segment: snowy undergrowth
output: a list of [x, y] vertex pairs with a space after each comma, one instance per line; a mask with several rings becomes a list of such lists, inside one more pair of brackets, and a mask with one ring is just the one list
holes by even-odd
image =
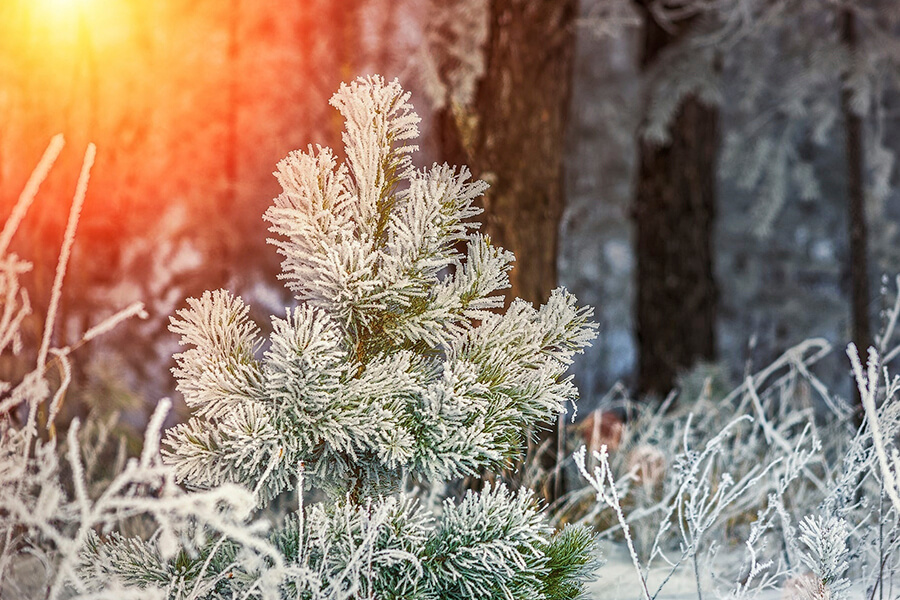
[[[206, 528], [240, 541], [247, 550], [266, 552], [259, 525], [247, 522], [254, 505], [252, 495], [234, 485], [201, 492], [187, 492], [176, 485], [174, 469], [162, 463], [159, 450], [161, 424], [169, 408], [169, 401], [161, 401], [148, 426], [141, 457], [126, 460], [122, 451], [114, 463], [99, 469], [99, 462], [111, 440], [109, 422], [91, 421], [84, 428], [77, 418], [70, 423], [64, 440], [57, 437], [56, 418], [71, 381], [71, 353], [131, 316], [145, 316], [141, 303], [135, 303], [87, 330], [74, 347], [53, 348], [51, 342], [61, 292], [95, 152], [89, 145], [76, 188], [35, 364], [19, 381], [0, 381], [0, 598], [162, 598], [167, 594], [127, 589], [112, 582], [97, 590], [97, 565], [87, 560], [100, 538], [118, 530], [148, 529], [164, 552], [174, 554], [181, 532], [200, 523]], [[64, 144], [60, 136], [53, 140], [27, 183], [0, 236], [0, 353], [24, 357], [21, 327], [32, 311], [29, 295], [20, 282], [33, 266], [8, 250], [14, 235]]]
[[[693, 402], [683, 397], [679, 409], [667, 410], [667, 406], [640, 412], [617, 436], [589, 452], [582, 448], [574, 458], [588, 486], [572, 494], [556, 514], [558, 520], [588, 522], [600, 526], [602, 536], [623, 544], [633, 568], [633, 596], [648, 598], [682, 597], [839, 599], [855, 597], [892, 598], [899, 582], [900, 544], [898, 478], [900, 458], [896, 442], [900, 426], [900, 379], [889, 377], [886, 365], [899, 351], [890, 345], [900, 308], [897, 302], [886, 317], [886, 327], [864, 366], [852, 344], [848, 349], [852, 372], [865, 407], [865, 420], [858, 428], [849, 402], [833, 397], [812, 373], [812, 365], [831, 350], [822, 339], [803, 342], [729, 394], [716, 394], [709, 385]], [[828, 408], [817, 416], [814, 404]]]

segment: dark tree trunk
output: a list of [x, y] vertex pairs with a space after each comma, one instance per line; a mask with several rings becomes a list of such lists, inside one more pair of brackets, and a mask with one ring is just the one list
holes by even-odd
[[[366, 0], [307, 0], [308, 9], [302, 26], [307, 29], [307, 37], [301, 51], [309, 56], [304, 57], [305, 79], [302, 86], [313, 95], [307, 98], [307, 104], [312, 98], [315, 103], [321, 102], [314, 87], [309, 82], [316, 82], [320, 92], [324, 90], [326, 100], [338, 89], [341, 83], [352, 83], [359, 75], [360, 43], [360, 12], [365, 4]], [[322, 112], [312, 118], [323, 119], [325, 139], [341, 159], [345, 159], [342, 138], [344, 119], [330, 106], [322, 105]], [[328, 24], [322, 28], [322, 23]]]
[[238, 31], [241, 9], [239, 0], [230, 0], [228, 19], [228, 40], [227, 51], [228, 73], [228, 104], [226, 120], [227, 126], [227, 135], [225, 157], [225, 173], [227, 182], [226, 199], [226, 210], [233, 210], [237, 200], [239, 138], [238, 140], [239, 88], [241, 74], [239, 67], [240, 49], [238, 37]]
[[[327, 20], [334, 28], [332, 50], [328, 53], [333, 56], [337, 72], [343, 82], [351, 82], [359, 75], [357, 65], [359, 57], [359, 40], [360, 36], [359, 23], [359, 12], [364, 4], [362, 0], [345, 1], [339, 2], [327, 2]], [[340, 130], [343, 131], [343, 121], [340, 120]]]
[[[716, 338], [715, 327], [718, 294], [714, 277], [712, 240], [716, 200], [716, 173], [718, 146], [718, 109], [704, 104], [692, 95], [683, 100], [669, 129], [671, 139], [662, 145], [643, 140], [639, 141], [639, 157], [633, 209], [637, 279], [636, 334], [639, 350], [637, 392], [662, 396], [671, 390], [679, 372], [692, 367], [697, 361], [715, 359]], [[642, 68], [646, 73], [653, 67], [661, 52], [678, 41], [677, 34], [663, 30], [646, 12]]]
[[[493, 242], [513, 252], [517, 258], [511, 274], [512, 288], [507, 298], [519, 297], [534, 303], [543, 303], [557, 284], [558, 229], [564, 206], [564, 137], [570, 104], [577, 10], [577, 0], [494, 0], [490, 3], [489, 32], [485, 47], [486, 67], [472, 107], [446, 107], [437, 116], [438, 135], [444, 160], [452, 164], [467, 164], [477, 178], [485, 179], [491, 186], [485, 196], [482, 221]], [[561, 440], [554, 429], [543, 436], [552, 450], [542, 458], [544, 468], [555, 472]], [[563, 492], [561, 477], [554, 477], [543, 492], [552, 501]]]
[[[852, 109], [852, 90], [845, 85], [841, 94], [841, 105], [845, 123], [845, 153], [847, 169], [848, 224], [849, 236], [849, 265], [851, 305], [852, 339], [865, 362], [865, 353], [872, 342], [871, 337], [869, 309], [870, 302], [868, 273], [867, 230], [863, 168], [864, 164], [862, 117]], [[841, 12], [841, 40], [851, 54], [856, 51], [857, 45], [856, 19], [853, 10], [846, 9]], [[862, 423], [862, 406], [857, 389], [857, 422]]]
[[212, 280], [219, 287], [228, 286], [236, 271], [236, 264], [234, 258], [237, 254], [235, 247], [235, 237], [228, 232], [233, 232], [234, 222], [241, 222], [236, 218], [239, 213], [238, 189], [240, 140], [238, 130], [238, 122], [240, 111], [240, 80], [241, 76], [239, 27], [241, 20], [241, 0], [229, 0], [226, 19], [227, 35], [227, 45], [225, 51], [225, 59], [227, 66], [226, 76], [225, 139], [222, 155], [225, 184], [217, 210], [219, 216], [217, 229], [212, 238], [212, 254], [215, 258], [216, 268], [209, 271]]

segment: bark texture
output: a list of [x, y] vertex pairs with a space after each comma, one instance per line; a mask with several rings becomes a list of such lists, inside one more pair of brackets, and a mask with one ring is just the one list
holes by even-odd
[[490, 6], [490, 32], [486, 47], [486, 71], [478, 86], [474, 107], [446, 107], [437, 118], [443, 158], [458, 164], [467, 164], [475, 176], [487, 180], [491, 186], [484, 198], [485, 213], [481, 217], [487, 231], [495, 243], [515, 253], [517, 259], [511, 276], [512, 286], [510, 297], [520, 297], [535, 303], [545, 301], [557, 283], [556, 259], [559, 223], [564, 206], [563, 183], [564, 135], [569, 111], [575, 36], [576, 0], [494, 0]]
[[[564, 206], [564, 139], [570, 104], [577, 10], [577, 0], [493, 0], [490, 5], [488, 38], [484, 49], [486, 58], [485, 72], [478, 84], [473, 106], [448, 106], [437, 114], [438, 135], [444, 160], [451, 164], [468, 165], [475, 177], [487, 181], [491, 186], [483, 200], [485, 211], [481, 218], [484, 228], [494, 243], [514, 252], [516, 259], [511, 275], [511, 289], [507, 298], [519, 297], [536, 304], [546, 301], [551, 290], [557, 286], [557, 266], [558, 229]], [[542, 467], [555, 471], [561, 441], [555, 429], [540, 438], [549, 451], [542, 456]], [[563, 492], [561, 477], [554, 477], [543, 491], [551, 501]]]
[[[636, 335], [639, 349], [637, 386], [639, 394], [666, 395], [672, 388], [679, 372], [691, 368], [696, 362], [715, 359], [716, 349], [715, 327], [718, 295], [714, 276], [712, 243], [716, 201], [716, 173], [719, 137], [717, 108], [704, 104], [690, 94], [682, 102], [670, 127], [670, 140], [663, 145], [641, 140], [638, 146], [639, 155], [632, 216], [635, 224], [636, 284]], [[644, 45], [641, 65], [645, 73], [650, 72], [662, 53], [677, 42], [691, 24], [685, 23], [681, 31], [666, 31], [656, 23], [649, 11], [645, 11]]]
[[[863, 358], [867, 349], [872, 343], [869, 311], [870, 301], [868, 270], [868, 232], [865, 205], [863, 133], [862, 117], [852, 108], [852, 90], [845, 86], [841, 94], [841, 103], [845, 124], [845, 154], [847, 169], [848, 228], [849, 238], [849, 268], [851, 307], [852, 339]], [[851, 54], [855, 53], [858, 45], [855, 13], [850, 9], [844, 9], [840, 16], [841, 40]], [[860, 425], [863, 415], [859, 391], [855, 390], [857, 402], [856, 420]]]

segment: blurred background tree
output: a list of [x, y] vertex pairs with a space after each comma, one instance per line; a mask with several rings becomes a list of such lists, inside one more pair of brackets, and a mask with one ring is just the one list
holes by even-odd
[[[484, 214], [480, 218], [493, 242], [517, 255], [516, 264], [511, 274], [507, 302], [518, 296], [536, 305], [544, 302], [558, 283], [557, 260], [559, 226], [565, 204], [564, 169], [565, 135], [570, 104], [577, 15], [577, 0], [546, 0], [527, 2], [508, 0], [489, 2], [465, 0], [453, 3], [433, 2], [428, 30], [435, 79], [430, 90], [436, 110], [435, 119], [440, 148], [440, 160], [459, 165], [468, 165], [474, 176], [491, 183], [483, 201]], [[563, 455], [560, 429], [552, 428], [541, 433], [532, 453], [545, 446], [538, 459], [550, 473]], [[544, 496], [553, 501], [563, 493], [562, 477], [557, 474], [545, 482]]]
[[719, 143], [719, 113], [716, 94], [720, 63], [716, 46], [704, 42], [703, 34], [709, 34], [709, 20], [700, 10], [680, 5], [670, 11], [665, 3], [646, 0], [637, 3], [642, 23], [642, 41], [639, 60], [644, 83], [645, 114], [639, 131], [637, 169], [632, 209], [635, 231], [636, 285], [635, 331], [638, 343], [637, 392], [663, 397], [674, 387], [676, 375], [702, 361], [713, 362], [716, 352], [717, 288], [714, 275], [712, 239], [717, 200], [716, 173]]

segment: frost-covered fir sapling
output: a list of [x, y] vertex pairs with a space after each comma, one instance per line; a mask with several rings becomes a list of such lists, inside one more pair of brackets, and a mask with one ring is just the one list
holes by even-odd
[[[182, 555], [181, 573], [202, 573], [222, 597], [497, 599], [577, 598], [594, 565], [594, 540], [588, 530], [572, 526], [554, 534], [529, 491], [513, 493], [500, 484], [444, 504], [438, 515], [400, 493], [404, 482], [437, 482], [505, 467], [521, 453], [526, 429], [554, 419], [578, 393], [564, 371], [594, 335], [590, 309], [577, 308], [573, 296], [558, 288], [540, 309], [518, 299], [502, 312], [512, 256], [476, 232], [474, 200], [487, 188], [483, 182], [470, 180], [468, 170], [441, 166], [416, 171], [411, 160], [418, 119], [399, 84], [374, 77], [343, 86], [331, 101], [346, 120], [344, 164], [327, 147], [292, 153], [278, 165], [276, 175], [284, 190], [266, 214], [283, 260], [282, 277], [299, 302], [282, 317], [272, 317], [272, 338], [265, 344], [241, 299], [221, 290], [203, 294], [171, 321], [187, 350], [175, 356], [177, 384], [194, 416], [167, 433], [165, 456], [185, 486], [210, 490], [230, 482], [252, 490], [261, 509], [282, 492], [313, 487], [326, 491], [329, 500], [286, 516], [270, 538], [282, 550], [283, 564], [274, 569], [270, 561], [219, 569], [236, 546], [229, 542]], [[112, 560], [111, 574], [142, 586], [166, 585], [122, 566], [155, 563], [154, 572], [179, 572], [161, 558], [153, 540], [98, 549]]]

